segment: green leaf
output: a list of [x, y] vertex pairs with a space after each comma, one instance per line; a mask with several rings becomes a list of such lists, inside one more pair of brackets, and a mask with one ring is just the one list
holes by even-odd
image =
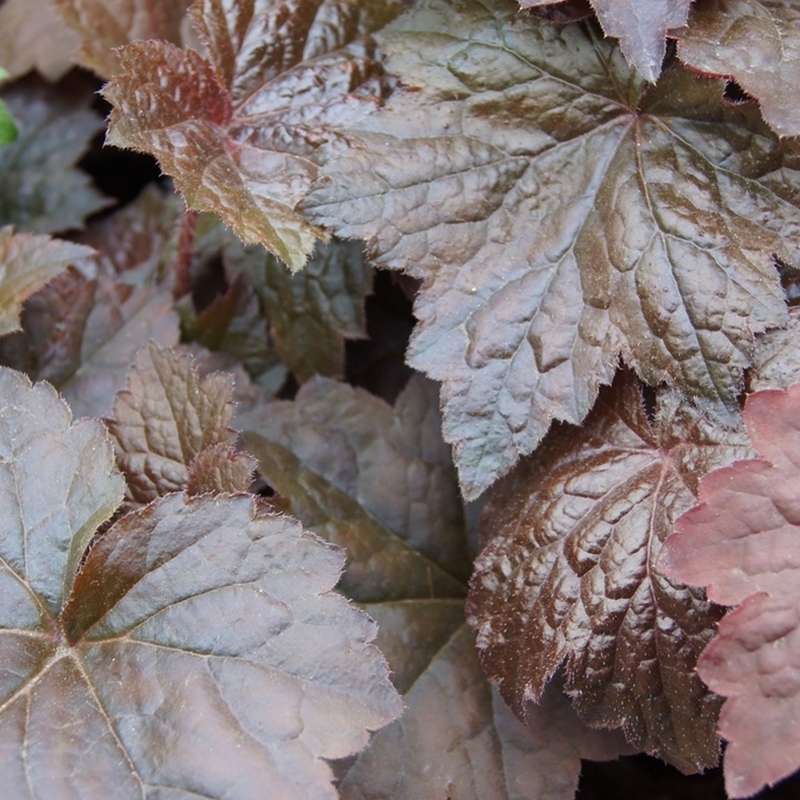
[[628, 67], [620, 51], [585, 24], [552, 27], [519, 15], [510, 1], [490, 5], [472, 0], [424, 0], [380, 34], [390, 69], [414, 90], [400, 94], [352, 133], [350, 149], [329, 162], [304, 206], [314, 221], [347, 238], [364, 238], [378, 265], [404, 270], [424, 281], [414, 311], [420, 321], [409, 350], [410, 364], [442, 382], [445, 439], [453, 444], [464, 497], [474, 498], [538, 445], [554, 419], [579, 424], [591, 408], [600, 385], [611, 381], [620, 355], [649, 384], [674, 384], [726, 424], [736, 424], [742, 369], [750, 363], [754, 333], [786, 324], [786, 309], [771, 254], [791, 263], [800, 244], [800, 178], [790, 144], [780, 142], [760, 121], [754, 108], [723, 105], [721, 81], [697, 78], [677, 67], [650, 88]]
[[702, 72], [733, 77], [743, 90], [759, 100], [764, 118], [777, 133], [783, 136], [800, 136], [800, 84], [796, 78], [800, 69], [800, 10], [796, 4], [754, 0], [712, 0], [693, 5], [687, 28], [674, 32], [678, 39], [678, 56], [685, 63]]
[[633, 380], [624, 380], [603, 393], [581, 429], [555, 428], [539, 450], [490, 490], [480, 525], [488, 545], [476, 560], [467, 607], [467, 618], [476, 630], [484, 670], [519, 716], [523, 716], [526, 700], [539, 698], [561, 664], [565, 662], [566, 690], [581, 718], [592, 727], [622, 727], [629, 742], [689, 772], [715, 765], [720, 754], [716, 728], [719, 699], [704, 689], [696, 674], [697, 657], [713, 635], [720, 614], [699, 591], [667, 579], [656, 568], [657, 556], [677, 517], [694, 503], [697, 483], [703, 472], [751, 453], [742, 429], [730, 432], [709, 423], [671, 390], [659, 391], [654, 424], [649, 423], [639, 389]]
[[58, 89], [43, 86], [30, 79], [4, 89], [2, 98], [17, 124], [18, 134], [16, 140], [0, 149], [0, 224], [13, 224], [22, 230], [39, 233], [50, 233], [83, 227], [85, 217], [113, 203], [93, 188], [90, 177], [74, 167], [88, 147], [91, 138], [103, 127], [102, 119], [87, 108], [93, 94], [81, 87], [72, 92], [66, 87]]
[[66, 269], [70, 264], [93, 255], [94, 251], [89, 248], [64, 241], [54, 240], [42, 235], [14, 234], [12, 227], [2, 227], [0, 231], [0, 337], [20, 328], [20, 312], [23, 301]]
[[136, 42], [123, 47], [118, 53], [124, 72], [104, 87], [103, 94], [113, 105], [107, 138], [109, 143], [154, 154], [193, 209], [217, 213], [246, 243], [261, 243], [295, 270], [303, 266], [322, 230], [310, 224], [293, 209], [316, 176], [326, 152], [339, 139], [338, 129], [356, 121], [370, 111], [386, 91], [386, 82], [367, 34], [382, 26], [402, 9], [396, 0], [327, 0], [311, 3], [300, 0], [284, 0], [277, 14], [272, 0], [248, 0], [229, 5], [217, 0], [199, 0], [190, 12], [208, 57], [164, 42]]
[[403, 705], [389, 682], [385, 661], [372, 644], [376, 625], [332, 589], [343, 566], [343, 554], [284, 517], [260, 514], [251, 495], [190, 498], [174, 494], [120, 519], [83, 555], [88, 539], [121, 499], [122, 478], [114, 471], [112, 449], [101, 425], [93, 420], [70, 425], [68, 408], [46, 384], [31, 387], [23, 375], [2, 368], [0, 372], [0, 480], [4, 535], [0, 544], [0, 657], [5, 667], [0, 688], [0, 779], [8, 796], [146, 798], [165, 794], [243, 800], [260, 796], [337, 798], [330, 769], [323, 761], [353, 754], [366, 745], [369, 732], [396, 717]]
[[[8, 112], [3, 101], [0, 99], [0, 145], [8, 143], [14, 140], [17, 135], [17, 130], [12, 117]], [[0, 67], [0, 82], [9, 77], [9, 73], [4, 69]]]
[[292, 275], [280, 261], [262, 249], [234, 244], [227, 247], [224, 255], [226, 266], [233, 272], [243, 271], [257, 291], [262, 302], [275, 350], [300, 382], [304, 382], [316, 374], [332, 377], [342, 377], [344, 372], [345, 339], [365, 338], [364, 299], [371, 289], [372, 272], [359, 243], [334, 240], [326, 244], [319, 243], [302, 272]]

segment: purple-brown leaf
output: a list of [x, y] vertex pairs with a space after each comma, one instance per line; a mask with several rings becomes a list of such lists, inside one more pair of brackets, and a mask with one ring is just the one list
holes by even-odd
[[121, 499], [122, 478], [114, 469], [111, 444], [97, 421], [71, 422], [68, 408], [45, 383], [32, 387], [23, 375], [0, 368], [0, 482], [4, 534], [0, 541], [0, 778], [7, 796], [147, 798], [166, 794], [230, 800], [336, 798], [331, 769], [323, 760], [349, 756], [365, 746], [369, 732], [396, 717], [403, 705], [389, 682], [386, 663], [372, 643], [376, 625], [332, 589], [343, 566], [342, 552], [301, 529], [293, 519], [262, 514], [251, 495], [193, 498], [173, 494], [122, 518], [84, 553], [87, 542]]
[[592, 727], [622, 727], [629, 741], [689, 772], [715, 764], [718, 756], [716, 725], [719, 700], [705, 690], [695, 673], [696, 658], [712, 636], [718, 615], [701, 593], [666, 578], [655, 569], [656, 557], [677, 516], [693, 504], [697, 480], [706, 470], [748, 453], [743, 432], [727, 432], [707, 421], [671, 391], [660, 391], [654, 424], [649, 423], [638, 387], [627, 379], [604, 391], [582, 429], [556, 428], [535, 455], [527, 459], [491, 490], [481, 523], [488, 544], [476, 561], [468, 603], [468, 619], [477, 631], [484, 670], [520, 716], [528, 699], [537, 700], [561, 664], [566, 663], [566, 688], [580, 716]]
[[759, 100], [764, 119], [781, 136], [800, 136], [800, 9], [797, 4], [771, 0], [707, 0], [694, 5], [686, 28], [674, 32], [678, 39], [678, 56], [684, 63], [701, 72], [732, 77], [743, 90]]
[[190, 208], [217, 213], [246, 243], [261, 243], [295, 270], [303, 266], [321, 232], [293, 209], [315, 178], [326, 147], [339, 137], [337, 130], [354, 123], [374, 108], [388, 88], [370, 40], [364, 37], [390, 20], [402, 8], [396, 0], [249, 0], [225, 5], [219, 0], [199, 0], [190, 12], [208, 56], [164, 42], [136, 42], [117, 51], [124, 73], [114, 78], [102, 91], [113, 106], [107, 139], [109, 143], [152, 153], [183, 194]]

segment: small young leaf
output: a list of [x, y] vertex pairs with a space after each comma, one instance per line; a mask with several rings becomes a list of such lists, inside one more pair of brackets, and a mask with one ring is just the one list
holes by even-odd
[[92, 256], [95, 252], [89, 248], [64, 241], [54, 240], [42, 235], [14, 234], [11, 227], [1, 227], [0, 232], [0, 337], [20, 328], [20, 314], [22, 302], [62, 272], [75, 261]]
[[64, 21], [55, 9], [53, 0], [6, 0], [0, 7], [0, 62], [14, 78], [22, 76], [34, 68], [49, 81], [55, 82], [65, 75], [73, 65], [73, 56], [79, 45], [78, 37], [64, 25]]
[[119, 72], [119, 62], [114, 49], [135, 40], [154, 39], [180, 42], [180, 26], [191, 0], [53, 0], [61, 16], [80, 39], [80, 46], [74, 58], [76, 62], [107, 79]]
[[322, 760], [349, 756], [365, 746], [369, 732], [397, 716], [403, 706], [389, 682], [386, 663], [373, 644], [375, 624], [332, 590], [344, 563], [341, 552], [301, 529], [293, 519], [259, 514], [253, 497], [245, 495], [193, 498], [172, 494], [120, 519], [83, 555], [88, 540], [121, 500], [122, 478], [114, 469], [112, 449], [102, 426], [94, 420], [70, 425], [69, 409], [45, 383], [32, 386], [23, 375], [0, 368], [0, 486], [4, 536], [0, 540], [0, 658], [4, 666], [0, 694], [0, 782], [8, 797], [111, 797], [200, 796], [222, 800], [337, 798], [330, 769]]
[[476, 628], [484, 669], [520, 717], [528, 699], [537, 700], [561, 664], [566, 661], [566, 687], [580, 716], [591, 726], [622, 727], [629, 741], [689, 772], [716, 764], [718, 754], [716, 727], [719, 700], [705, 690], [695, 673], [696, 658], [713, 635], [718, 613], [707, 603], [702, 593], [667, 579], [654, 568], [657, 555], [677, 516], [695, 501], [693, 490], [704, 471], [750, 453], [743, 432], [727, 432], [708, 422], [672, 391], [660, 391], [654, 426], [649, 423], [638, 387], [628, 379], [605, 391], [581, 429], [555, 429], [539, 450], [490, 490], [481, 525], [489, 544], [476, 560], [467, 607], [468, 620]]
[[227, 5], [218, 0], [199, 0], [190, 13], [208, 53], [208, 59], [165, 42], [134, 42], [121, 49], [118, 56], [125, 72], [108, 83], [102, 93], [113, 105], [107, 138], [108, 143], [153, 153], [183, 194], [190, 208], [217, 213], [246, 243], [261, 243], [295, 270], [302, 267], [322, 232], [293, 210], [317, 174], [323, 151], [337, 136], [337, 129], [350, 125], [370, 111], [386, 90], [383, 72], [374, 55], [374, 45], [363, 37], [386, 23], [402, 9], [398, 0], [326, 0], [310, 3], [303, 0], [285, 0], [278, 9], [271, 0], [247, 0]]
[[238, 452], [234, 447], [219, 443], [205, 448], [194, 457], [188, 467], [185, 492], [191, 496], [211, 494], [247, 492], [252, 482], [252, 478], [257, 465], [257, 460], [245, 453]]
[[709, 600], [736, 608], [721, 621], [717, 637], [706, 648], [697, 666], [701, 679], [714, 691], [727, 697], [720, 716], [720, 732], [728, 742], [724, 765], [726, 787], [729, 797], [747, 797], [800, 767], [800, 685], [796, 679], [800, 666], [796, 643], [800, 629], [798, 606], [800, 595], [800, 384], [794, 384], [787, 389], [762, 390], [748, 396], [743, 414], [752, 443], [762, 458], [741, 461], [703, 476], [699, 488], [699, 503], [680, 517], [659, 558], [659, 569], [678, 580], [706, 587]]
[[764, 118], [777, 133], [783, 136], [800, 136], [800, 82], [797, 77], [800, 66], [800, 9], [796, 4], [771, 2], [767, 0], [711, 0], [694, 5], [686, 28], [675, 32], [678, 38], [678, 56], [685, 63], [700, 71], [734, 78], [741, 88], [759, 100]]
[[[645, 79], [654, 83], [659, 77], [666, 50], [666, 34], [670, 29], [683, 26], [686, 22], [692, 0], [648, 0], [644, 2], [637, 0], [591, 0], [605, 34], [619, 39], [621, 49], [629, 63], [636, 68]], [[519, 0], [522, 9], [551, 4], [554, 0]]]
[[[0, 99], [0, 145], [6, 144], [14, 140], [17, 135], [17, 128], [3, 101]], [[7, 79], [10, 74], [0, 66], [0, 81]]]
[[[179, 356], [150, 343], [140, 350], [127, 376], [127, 387], [116, 395], [113, 405], [113, 417], [105, 421], [117, 444], [117, 463], [126, 478], [130, 497], [135, 503], [145, 504], [159, 496], [186, 488], [195, 458], [214, 445], [232, 446], [237, 434], [228, 427], [234, 409], [231, 397], [233, 387], [232, 378], [222, 374], [210, 375], [200, 381], [190, 356]], [[201, 463], [194, 467], [193, 480], [198, 487], [208, 483], [216, 461], [229, 459], [225, 450], [206, 455]], [[236, 487], [230, 486], [224, 490], [233, 491]]]
[[519, 13], [511, 2], [482, 3], [475, 0], [423, 0], [379, 35], [390, 69], [415, 90], [393, 95], [389, 105], [364, 121], [347, 150], [328, 163], [303, 205], [314, 220], [346, 238], [364, 238], [378, 265], [405, 270], [424, 282], [414, 310], [420, 322], [410, 343], [409, 364], [442, 381], [445, 439], [453, 444], [464, 496], [472, 500], [538, 444], [554, 419], [580, 424], [602, 385], [611, 381], [620, 355], [649, 384], [675, 384], [728, 425], [736, 424], [742, 369], [749, 364], [754, 333], [786, 324], [786, 309], [772, 254], [791, 264], [800, 243], [800, 177], [790, 143], [780, 142], [760, 121], [755, 108], [723, 104], [721, 81], [697, 78], [682, 68], [669, 69], [651, 88], [626, 65], [620, 51], [583, 23], [562, 27], [544, 25]]
[[74, 228], [83, 228], [85, 217], [113, 203], [94, 188], [88, 175], [75, 168], [91, 139], [104, 126], [101, 117], [87, 109], [93, 94], [81, 88], [71, 93], [66, 86], [60, 89], [39, 85], [29, 78], [3, 90], [3, 98], [17, 125], [18, 135], [15, 141], [0, 148], [0, 224], [15, 224], [19, 229], [39, 233], [52, 233]]

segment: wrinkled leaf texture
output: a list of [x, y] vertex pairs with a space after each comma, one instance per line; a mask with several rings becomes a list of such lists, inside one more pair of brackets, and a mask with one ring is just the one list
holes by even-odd
[[317, 175], [319, 163], [339, 128], [355, 123], [378, 103], [388, 88], [368, 34], [388, 22], [402, 8], [396, 0], [244, 0], [229, 5], [217, 0], [198, 0], [189, 12], [208, 56], [164, 42], [136, 42], [118, 50], [124, 73], [114, 78], [102, 92], [114, 106], [109, 120], [108, 143], [148, 152], [157, 157], [163, 170], [172, 177], [191, 208], [217, 213], [246, 243], [261, 243], [295, 270], [303, 266], [321, 232], [293, 209]]
[[728, 741], [724, 763], [726, 789], [730, 797], [746, 797], [794, 772], [800, 765], [800, 686], [797, 676], [800, 669], [798, 600], [800, 593], [800, 487], [797, 476], [800, 465], [800, 383], [785, 389], [765, 389], [748, 396], [743, 413], [750, 438], [761, 458], [745, 460], [712, 472], [700, 480], [699, 503], [680, 517], [662, 552], [658, 568], [677, 579], [704, 586], [711, 601], [734, 607], [721, 621], [717, 635], [705, 649], [697, 665], [701, 679], [716, 692], [726, 697], [720, 717], [720, 734]]
[[[192, 358], [149, 343], [140, 350], [127, 376], [127, 387], [115, 395], [113, 406], [113, 417], [105, 421], [115, 441], [118, 466], [126, 479], [129, 497], [134, 504], [142, 505], [171, 492], [186, 490], [191, 480], [193, 494], [208, 490], [234, 492], [247, 490], [254, 465], [246, 455], [231, 453], [237, 434], [228, 427], [234, 411], [232, 399], [233, 381], [231, 376], [215, 373], [200, 380]], [[215, 483], [215, 474], [222, 480]]]
[[538, 445], [554, 419], [580, 424], [603, 383], [611, 383], [619, 354], [649, 384], [674, 383], [727, 425], [736, 424], [742, 368], [749, 363], [754, 332], [786, 324], [784, 298], [771, 259], [774, 252], [789, 263], [798, 241], [800, 176], [790, 146], [777, 140], [751, 107], [728, 108], [721, 101], [722, 83], [674, 67], [650, 88], [628, 67], [616, 45], [600, 39], [592, 25], [549, 26], [519, 14], [512, 3], [483, 4], [472, 0], [424, 0], [379, 35], [390, 69], [414, 90], [397, 95], [353, 133], [350, 150], [330, 161], [304, 205], [312, 218], [342, 236], [364, 238], [379, 265], [402, 269], [424, 281], [414, 309], [419, 322], [409, 349], [410, 364], [442, 382], [445, 439], [453, 443], [463, 494], [472, 500]]
[[[654, 83], [659, 77], [666, 50], [666, 34], [670, 29], [683, 26], [686, 22], [692, 0], [649, 0], [645, 3], [638, 0], [590, 0], [606, 35], [618, 38], [621, 49], [627, 60], [647, 80]], [[520, 7], [527, 8], [550, 5], [553, 0], [519, 0]]]
[[441, 440], [436, 386], [416, 375], [399, 396], [394, 408], [358, 389], [315, 377], [304, 385], [293, 402], [283, 401], [256, 409], [241, 418], [246, 444], [259, 456], [261, 471], [304, 525], [347, 548], [348, 559], [341, 589], [362, 601], [362, 607], [380, 623], [376, 643], [389, 659], [395, 685], [403, 694], [407, 709], [399, 720], [375, 734], [369, 747], [349, 768], [339, 788], [343, 800], [390, 797], [394, 800], [428, 800], [433, 797], [470, 797], [479, 800], [571, 800], [577, 783], [581, 758], [614, 758], [623, 750], [621, 737], [589, 730], [578, 722], [564, 695], [551, 692], [544, 708], [531, 707], [526, 727], [514, 717], [483, 676], [474, 646], [474, 636], [463, 623], [464, 580], [468, 569], [460, 499], [447, 448]]
[[733, 77], [742, 89], [759, 100], [764, 118], [777, 133], [783, 136], [800, 136], [800, 7], [795, 3], [772, 0], [711, 0], [694, 4], [687, 28], [674, 32], [678, 39], [678, 56], [685, 63], [702, 72]]
[[707, 692], [695, 673], [696, 658], [711, 638], [719, 615], [700, 592], [664, 577], [654, 566], [661, 546], [678, 515], [694, 503], [696, 482], [705, 471], [750, 453], [743, 432], [728, 432], [709, 423], [670, 389], [659, 392], [654, 424], [649, 423], [638, 386], [629, 378], [604, 391], [581, 429], [556, 428], [536, 452], [490, 490], [481, 521], [482, 533], [490, 541], [475, 562], [466, 616], [476, 630], [484, 670], [520, 717], [528, 700], [537, 700], [560, 665], [566, 661], [566, 689], [582, 719], [592, 727], [622, 727], [629, 742], [689, 772], [715, 765], [719, 754], [716, 727], [719, 699]]
[[122, 496], [123, 479], [113, 468], [113, 449], [101, 424], [89, 419], [71, 425], [69, 409], [46, 383], [32, 387], [24, 376], [4, 368], [0, 372], [0, 486], [5, 534], [0, 544], [0, 776], [5, 793], [16, 798], [85, 796], [127, 799], [193, 795], [214, 798], [336, 798], [331, 769], [320, 759], [345, 757], [365, 746], [368, 729], [380, 727], [398, 714], [402, 703], [390, 685], [385, 661], [374, 646], [375, 624], [331, 590], [344, 564], [341, 552], [304, 531], [290, 518], [258, 514], [254, 499], [248, 495], [190, 498], [175, 493], [120, 519], [81, 557], [98, 524], [109, 518]]

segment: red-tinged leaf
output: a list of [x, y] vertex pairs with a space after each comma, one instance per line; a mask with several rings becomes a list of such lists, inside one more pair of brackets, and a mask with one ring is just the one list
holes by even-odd
[[225, 262], [232, 272], [244, 271], [261, 298], [275, 350], [300, 382], [304, 382], [316, 374], [332, 377], [342, 377], [344, 372], [345, 339], [365, 338], [364, 299], [371, 290], [372, 272], [359, 243], [333, 240], [325, 244], [319, 243], [302, 272], [292, 275], [278, 259], [259, 248], [230, 245], [225, 252]]
[[700, 592], [667, 579], [654, 568], [662, 541], [671, 533], [674, 520], [695, 501], [694, 488], [703, 472], [749, 453], [743, 431], [729, 433], [708, 422], [672, 391], [660, 392], [653, 426], [648, 422], [639, 388], [630, 379], [604, 391], [582, 429], [555, 429], [534, 456], [528, 458], [490, 491], [480, 526], [489, 543], [476, 561], [467, 608], [468, 621], [476, 628], [484, 670], [520, 716], [528, 699], [537, 700], [561, 664], [566, 663], [566, 687], [580, 716], [591, 726], [622, 727], [629, 741], [689, 772], [715, 764], [718, 756], [716, 725], [719, 700], [705, 690], [695, 673], [696, 658], [713, 635], [718, 614]]
[[770, 0], [711, 0], [694, 5], [686, 28], [673, 32], [678, 38], [678, 56], [683, 62], [700, 71], [734, 78], [740, 87], [759, 100], [764, 118], [777, 133], [783, 136], [800, 136], [800, 9], [797, 4]]
[[124, 73], [113, 79], [102, 92], [113, 105], [107, 138], [110, 143], [155, 154], [165, 172], [171, 175], [191, 208], [217, 213], [246, 243], [261, 243], [295, 270], [303, 266], [321, 232], [293, 209], [315, 178], [327, 147], [340, 137], [336, 130], [352, 124], [373, 109], [387, 87], [367, 34], [381, 27], [402, 9], [398, 0], [253, 0], [225, 5], [219, 0], [200, 0], [190, 12], [209, 57], [162, 42], [135, 42], [118, 51]]
[[151, 343], [140, 350], [132, 367], [127, 373], [127, 387], [116, 394], [113, 404], [113, 417], [105, 421], [117, 445], [117, 464], [127, 480], [129, 496], [135, 503], [146, 504], [157, 497], [186, 488], [192, 463], [203, 451], [216, 445], [232, 446], [237, 434], [228, 427], [234, 408], [231, 397], [233, 388], [232, 377], [217, 373], [199, 380], [192, 358], [162, 349]]
[[75, 56], [76, 62], [106, 79], [119, 72], [119, 62], [114, 49], [135, 40], [144, 39], [158, 39], [180, 43], [180, 26], [191, 0], [53, 0], [63, 19], [78, 36], [80, 45]]
[[592, 731], [580, 723], [559, 688], [550, 689], [540, 706], [530, 706], [526, 725], [518, 721], [482, 676], [473, 637], [466, 626], [461, 627], [437, 654], [423, 674], [404, 697], [407, 708], [402, 717], [375, 735], [371, 744], [351, 768], [340, 786], [341, 800], [370, 800], [379, 796], [399, 800], [428, 800], [432, 798], [473, 798], [477, 800], [572, 800], [577, 786], [581, 758], [603, 760], [615, 758], [627, 749], [621, 736], [604, 731]]
[[783, 390], [762, 390], [748, 396], [743, 413], [750, 438], [761, 458], [741, 461], [703, 476], [699, 488], [699, 503], [679, 518], [659, 560], [659, 568], [676, 579], [705, 587], [710, 600], [737, 608], [721, 621], [717, 637], [708, 645], [698, 664], [699, 675], [713, 690], [727, 697], [720, 718], [720, 732], [728, 741], [724, 765], [727, 794], [732, 797], [746, 797], [788, 775], [800, 766], [800, 687], [796, 678], [800, 665], [796, 646], [800, 624], [796, 611], [800, 592], [800, 485], [797, 480], [800, 456], [800, 383]]
[[246, 448], [259, 459], [259, 470], [272, 487], [289, 502], [289, 510], [307, 527], [346, 549], [349, 558], [342, 582], [342, 591], [362, 602], [438, 597], [463, 597], [468, 565], [461, 508], [448, 451], [440, 438], [435, 386], [421, 380], [412, 381], [393, 407], [364, 391], [317, 377], [304, 385], [293, 402], [273, 402], [239, 417]]
[[18, 135], [15, 141], [0, 148], [0, 224], [12, 223], [22, 230], [39, 233], [50, 233], [83, 227], [85, 217], [113, 203], [94, 188], [88, 175], [75, 168], [92, 138], [103, 126], [102, 118], [87, 108], [92, 99], [92, 88], [73, 84], [57, 87], [46, 87], [30, 79], [4, 89], [2, 96], [18, 128]]
[[729, 107], [722, 102], [722, 81], [696, 78], [680, 67], [666, 71], [656, 87], [648, 87], [626, 64], [619, 50], [584, 24], [549, 27], [518, 13], [513, 3], [470, 0], [424, 0], [380, 33], [381, 46], [390, 55], [386, 66], [414, 90], [399, 94], [352, 133], [352, 147], [328, 163], [304, 206], [312, 218], [345, 238], [364, 238], [378, 265], [404, 270], [424, 281], [414, 311], [420, 322], [410, 344], [409, 363], [442, 382], [445, 439], [453, 444], [464, 496], [473, 499], [537, 446], [554, 419], [580, 424], [594, 401], [600, 384], [611, 382], [619, 355], [650, 385], [675, 384], [728, 425], [736, 424], [742, 369], [750, 363], [754, 333], [786, 324], [786, 309], [772, 254], [791, 264], [800, 244], [800, 176], [790, 144], [774, 137], [751, 106]]
[[88, 248], [65, 241], [53, 240], [44, 235], [14, 234], [11, 227], [2, 227], [0, 231], [0, 337], [20, 328], [20, 314], [22, 302], [62, 272], [71, 264], [78, 260], [90, 257], [95, 252]]
[[79, 46], [78, 37], [64, 25], [63, 20], [55, 9], [53, 0], [6, 0], [0, 7], [0, 62], [12, 77], [19, 77], [34, 69], [51, 82], [55, 82], [65, 75], [73, 65], [73, 57]]
[[112, 448], [101, 425], [93, 420], [70, 425], [69, 411], [47, 384], [31, 387], [23, 375], [0, 369], [0, 480], [4, 536], [0, 542], [0, 655], [4, 668], [0, 689], [0, 780], [8, 797], [113, 797], [200, 796], [222, 800], [336, 798], [331, 769], [322, 761], [351, 755], [365, 746], [369, 732], [395, 718], [403, 706], [389, 682], [386, 663], [373, 644], [375, 624], [332, 590], [344, 563], [341, 552], [301, 529], [295, 520], [258, 513], [254, 498], [245, 494], [195, 499], [173, 494], [119, 520], [84, 553], [85, 543], [121, 499], [122, 479], [114, 470]]
[[[646, 80], [654, 83], [659, 77], [666, 50], [666, 35], [670, 29], [683, 26], [686, 22], [692, 0], [648, 0], [644, 3], [637, 0], [591, 0], [605, 34], [619, 39], [621, 49], [629, 63], [637, 69]], [[552, 4], [552, 0], [519, 0], [520, 7], [527, 8]]]

